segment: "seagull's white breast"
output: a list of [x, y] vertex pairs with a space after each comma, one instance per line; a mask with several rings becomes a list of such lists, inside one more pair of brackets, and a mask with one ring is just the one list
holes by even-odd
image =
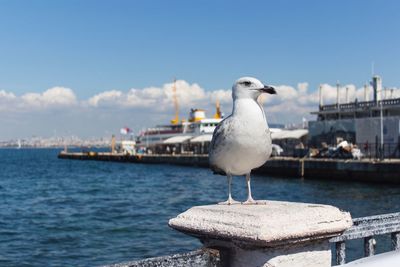
[[271, 135], [266, 121], [264, 112], [259, 104], [252, 99], [237, 99], [234, 104], [234, 109], [232, 115], [224, 120], [214, 133], [212, 145], [210, 149], [210, 164], [228, 173], [235, 175], [243, 175], [264, 164], [270, 156], [272, 150], [271, 143]]

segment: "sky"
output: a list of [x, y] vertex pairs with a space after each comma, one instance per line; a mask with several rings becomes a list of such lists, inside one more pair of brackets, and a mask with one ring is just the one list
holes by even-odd
[[214, 102], [219, 99], [225, 114], [231, 113], [230, 89], [235, 80], [243, 76], [252, 76], [277, 87], [278, 95], [263, 99], [268, 121], [275, 123], [300, 123], [302, 118], [313, 119], [309, 112], [318, 107], [318, 86], [323, 85], [324, 103], [334, 103], [336, 96], [335, 84], [338, 80], [343, 87], [341, 97], [345, 97], [345, 87], [349, 88], [349, 100], [364, 98], [362, 86], [371, 79], [372, 72], [381, 76], [385, 87], [394, 88], [394, 96], [400, 96], [397, 91], [400, 86], [400, 21], [398, 17], [399, 1], [385, 0], [319, 1], [315, 0], [291, 1], [222, 1], [215, 0], [183, 1], [133, 1], [71, 0], [45, 1], [0, 0], [0, 140], [18, 138], [77, 135], [83, 138], [108, 136], [126, 126], [138, 131], [146, 127], [167, 123], [173, 117], [172, 82], [176, 77], [181, 116], [186, 117], [191, 107], [205, 108], [210, 117], [214, 112]]

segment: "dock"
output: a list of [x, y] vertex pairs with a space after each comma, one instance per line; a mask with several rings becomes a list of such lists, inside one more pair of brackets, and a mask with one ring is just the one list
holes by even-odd
[[[369, 159], [354, 160], [344, 159], [328, 159], [306, 158], [282, 157], [272, 157], [268, 162], [259, 168], [253, 171], [255, 173], [281, 177], [313, 179], [336, 180], [347, 180], [367, 182], [389, 183], [400, 184], [400, 159], [394, 159], [379, 160]], [[108, 161], [126, 163], [157, 164], [168, 164], [199, 167], [208, 167], [208, 155], [179, 154], [175, 155], [167, 154], [158, 154], [128, 155], [120, 153], [114, 153], [104, 152], [100, 153], [64, 152], [60, 152], [58, 158], [62, 159], [83, 160]]]

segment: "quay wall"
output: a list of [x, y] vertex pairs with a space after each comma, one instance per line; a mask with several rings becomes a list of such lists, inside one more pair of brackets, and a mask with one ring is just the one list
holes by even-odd
[[[390, 160], [378, 161], [366, 159], [360, 160], [328, 159], [300, 158], [284, 157], [272, 157], [266, 164], [253, 171], [256, 173], [277, 176], [313, 179], [346, 180], [356, 180], [366, 182], [379, 182], [400, 184], [400, 160]], [[62, 152], [57, 156], [62, 159], [90, 160], [105, 161], [124, 162], [150, 164], [170, 164], [187, 166], [208, 167], [208, 155], [159, 155], [155, 154], [151, 155], [139, 155], [133, 156], [121, 154], [101, 153], [92, 154], [88, 153], [68, 153]]]

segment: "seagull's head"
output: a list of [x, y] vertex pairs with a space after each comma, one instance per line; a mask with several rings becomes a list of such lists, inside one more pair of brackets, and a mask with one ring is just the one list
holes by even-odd
[[275, 89], [271, 86], [265, 85], [257, 79], [252, 77], [242, 77], [236, 81], [232, 88], [232, 95], [233, 99], [246, 98], [251, 98], [255, 100], [263, 93], [276, 94], [276, 93]]

